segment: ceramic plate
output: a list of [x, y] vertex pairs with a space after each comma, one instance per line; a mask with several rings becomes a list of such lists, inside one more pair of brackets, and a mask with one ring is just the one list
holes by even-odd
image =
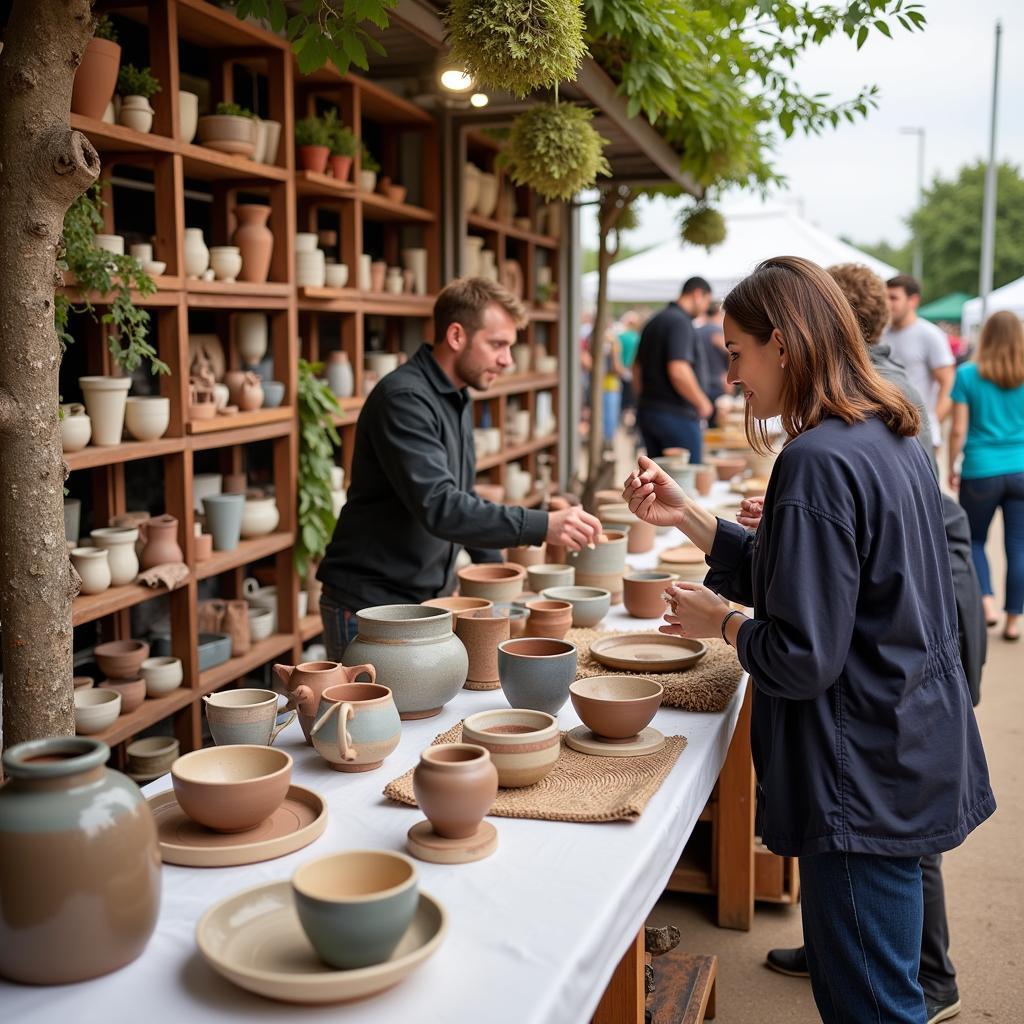
[[315, 953], [298, 920], [290, 882], [276, 882], [241, 891], [210, 908], [197, 923], [196, 938], [201, 954], [215, 971], [245, 990], [279, 1001], [306, 1004], [334, 1003], [357, 999], [379, 993], [399, 982], [436, 951], [447, 933], [447, 915], [440, 903], [421, 891], [416, 915], [391, 958], [383, 963], [363, 968], [337, 970], [323, 963]]
[[161, 854], [163, 862], [186, 866], [205, 867], [233, 866], [265, 861], [293, 852], [310, 844], [322, 834], [326, 826], [327, 814], [326, 801], [318, 794], [301, 786], [291, 785], [283, 804], [265, 821], [247, 832], [227, 834], [215, 832], [191, 820], [179, 806], [172, 789], [149, 798], [148, 802], [156, 821]]
[[591, 643], [590, 653], [593, 658], [608, 667], [638, 672], [659, 672], [676, 671], [692, 667], [704, 657], [707, 649], [705, 644], [698, 640], [688, 639], [655, 632], [645, 632], [606, 637]]
[[660, 563], [670, 565], [684, 565], [696, 563], [705, 564], [705, 553], [694, 545], [684, 545], [663, 550], [659, 556]]

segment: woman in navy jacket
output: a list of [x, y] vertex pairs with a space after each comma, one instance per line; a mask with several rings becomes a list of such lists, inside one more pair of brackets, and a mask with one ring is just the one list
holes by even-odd
[[[833, 280], [814, 264], [791, 256], [764, 262], [725, 299], [725, 337], [730, 356], [729, 382], [744, 389], [750, 443], [764, 449], [763, 421], [779, 415], [789, 439], [775, 463], [757, 532], [714, 517], [687, 498], [668, 476], [646, 458], [626, 482], [624, 493], [634, 514], [657, 525], [676, 525], [709, 556], [706, 586], [682, 583], [670, 590], [673, 608], [662, 631], [689, 637], [721, 637], [734, 646], [753, 683], [752, 746], [757, 774], [761, 838], [772, 851], [800, 857], [804, 929], [815, 1000], [824, 1022], [925, 1024], [925, 1004], [917, 978], [922, 922], [921, 855], [950, 850], [995, 809], [987, 769], [959, 654], [957, 622], [938, 486], [928, 460], [916, 440], [918, 413], [869, 363], [852, 310]], [[753, 607], [753, 618], [727, 608], [725, 599]]]

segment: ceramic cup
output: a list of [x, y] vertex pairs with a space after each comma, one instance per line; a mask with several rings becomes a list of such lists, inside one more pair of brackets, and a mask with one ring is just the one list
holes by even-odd
[[344, 772], [362, 772], [376, 769], [397, 746], [401, 737], [401, 721], [390, 689], [378, 683], [355, 683], [330, 685], [321, 694], [316, 721], [310, 730], [313, 747], [334, 770]]
[[498, 773], [499, 787], [518, 788], [532, 785], [544, 778], [558, 760], [561, 742], [557, 720], [551, 715], [538, 711], [513, 709], [485, 711], [468, 716], [463, 723], [463, 742], [482, 746], [487, 750]]
[[595, 587], [573, 586], [546, 587], [541, 593], [542, 597], [550, 600], [565, 601], [572, 605], [572, 626], [576, 628], [589, 628], [598, 625], [609, 612], [611, 600], [611, 594], [608, 590]]
[[512, 707], [542, 711], [555, 716], [569, 697], [569, 686], [575, 678], [577, 665], [577, 649], [575, 645], [563, 640], [524, 637], [503, 642], [498, 648], [498, 665], [502, 690]]
[[298, 712], [291, 710], [279, 720], [278, 695], [274, 691], [256, 688], [246, 688], [213, 693], [202, 698], [206, 706], [206, 716], [214, 743], [219, 746], [239, 744], [272, 745], [281, 731], [295, 719]]
[[562, 640], [572, 624], [573, 606], [567, 601], [554, 599], [543, 598], [529, 600], [525, 606], [530, 613], [526, 628], [526, 637], [544, 637]]
[[527, 567], [527, 574], [529, 589], [540, 594], [544, 589], [552, 587], [572, 587], [575, 581], [575, 568], [569, 565], [559, 564], [543, 564]]
[[330, 966], [345, 970], [381, 963], [391, 956], [412, 920], [419, 900], [417, 870], [410, 858], [395, 852], [353, 850], [326, 856], [303, 865], [293, 874], [292, 887], [297, 913], [303, 929], [320, 958]]

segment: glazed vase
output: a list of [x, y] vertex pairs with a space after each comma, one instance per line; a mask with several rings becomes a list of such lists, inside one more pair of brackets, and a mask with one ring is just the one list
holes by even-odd
[[435, 833], [445, 838], [459, 839], [472, 837], [497, 796], [498, 774], [487, 750], [476, 745], [464, 743], [451, 743], [432, 746], [423, 751], [413, 774], [413, 789], [419, 807], [430, 821]]
[[380, 684], [356, 682], [327, 687], [321, 695], [315, 721], [310, 731], [312, 744], [332, 769], [342, 772], [362, 772], [376, 769], [397, 746], [401, 737], [401, 721], [390, 690]]
[[425, 718], [438, 714], [443, 706], [459, 692], [467, 679], [468, 657], [464, 645], [453, 632], [452, 614], [448, 610], [417, 605], [396, 604], [366, 608], [357, 612], [358, 633], [345, 650], [343, 660], [344, 665], [371, 664], [392, 691], [396, 705], [403, 719]]
[[197, 279], [204, 275], [210, 264], [210, 254], [205, 242], [201, 228], [186, 228], [184, 232], [184, 263], [185, 273], [188, 278]]
[[34, 740], [13, 746], [2, 755], [8, 783], [0, 789], [0, 875], [4, 892], [0, 904], [0, 976], [24, 984], [68, 984], [106, 974], [134, 961], [144, 950], [156, 926], [160, 903], [160, 856], [153, 816], [138, 787], [128, 777], [104, 767], [111, 750], [101, 741], [81, 737]]
[[87, 376], [79, 378], [79, 383], [83, 393], [86, 410], [91, 421], [92, 435], [92, 444], [100, 446], [115, 446], [121, 443], [124, 425], [127, 396], [131, 386], [131, 379], [126, 377]]
[[184, 562], [184, 555], [177, 541], [178, 520], [169, 514], [149, 518], [139, 527], [145, 545], [139, 562], [143, 570], [159, 565]]
[[232, 243], [241, 250], [242, 266], [237, 278], [244, 282], [263, 283], [268, 279], [274, 239], [273, 234], [267, 225], [271, 212], [271, 206], [258, 204], [239, 204], [234, 210], [239, 223], [232, 237]]
[[347, 352], [340, 350], [336, 350], [329, 353], [326, 369], [328, 384], [332, 393], [339, 398], [350, 398], [354, 393], [354, 378], [351, 364]]
[[71, 111], [89, 118], [102, 119], [105, 111], [112, 99], [120, 68], [121, 48], [119, 44], [108, 40], [93, 37], [89, 42], [75, 74], [71, 102]]
[[289, 706], [297, 709], [300, 724], [307, 743], [311, 745], [311, 730], [315, 721], [323, 692], [329, 687], [356, 681], [359, 676], [365, 673], [372, 685], [376, 680], [376, 671], [373, 665], [367, 664], [345, 666], [337, 662], [327, 661], [304, 662], [293, 666], [275, 663], [273, 670], [287, 691]]
[[233, 550], [237, 548], [241, 534], [241, 524], [246, 497], [242, 494], [219, 494], [203, 497], [203, 506], [206, 522], [206, 530], [213, 535], [213, 549], [219, 551]]

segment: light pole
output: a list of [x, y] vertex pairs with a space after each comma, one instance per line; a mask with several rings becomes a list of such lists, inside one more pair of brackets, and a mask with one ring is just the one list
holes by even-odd
[[[925, 145], [926, 133], [923, 126], [901, 127], [900, 133], [907, 135], [916, 135], [918, 139], [917, 170], [917, 202], [916, 209], [919, 213], [922, 208], [925, 183]], [[913, 240], [912, 273], [919, 283], [923, 280], [923, 253], [919, 229], [913, 231]]]
[[979, 290], [981, 301], [981, 323], [987, 315], [989, 294], [992, 290], [994, 267], [995, 225], [997, 178], [996, 151], [999, 73], [1002, 26], [998, 20], [995, 27], [995, 43], [988, 160], [986, 168], [983, 207], [982, 240], [981, 259], [979, 277]]

